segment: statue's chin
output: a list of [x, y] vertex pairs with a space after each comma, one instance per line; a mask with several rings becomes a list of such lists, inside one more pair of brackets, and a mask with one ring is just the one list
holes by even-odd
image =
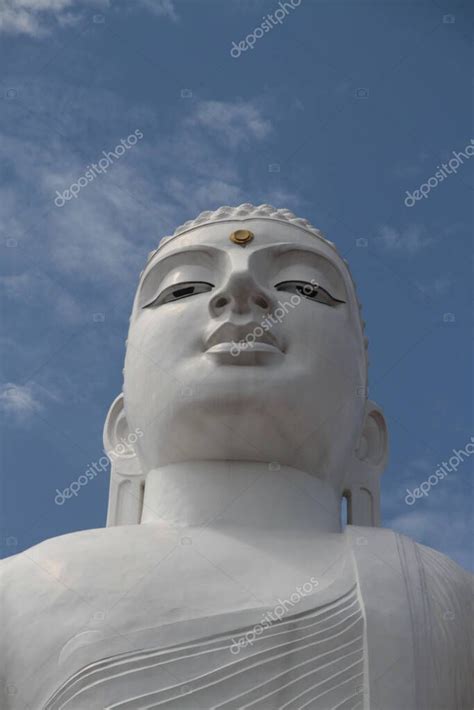
[[348, 450], [356, 446], [356, 437], [361, 428], [364, 411], [362, 398], [354, 397], [354, 389], [341, 377], [337, 382], [330, 368], [316, 374], [304, 366], [295, 366], [285, 356], [279, 365], [258, 367], [216, 365], [200, 359], [183, 361], [172, 378], [154, 376], [146, 383], [141, 372], [128, 371], [124, 393], [129, 430], [138, 428], [144, 432], [140, 445], [146, 464], [146, 470], [176, 462], [205, 460], [278, 462], [330, 480], [347, 470], [347, 461], [343, 460]]
[[[295, 428], [299, 425], [287, 415], [285, 422], [276, 416], [273, 420], [266, 415], [258, 414], [257, 407], [263, 405], [255, 403], [248, 408], [236, 408], [233, 413], [230, 405], [220, 407], [210, 401], [206, 407], [200, 405], [194, 412], [192, 406], [184, 410], [179, 408], [160, 419], [159, 428], [153, 429], [153, 423], [147, 428], [141, 427], [144, 433], [140, 446], [144, 456], [143, 468], [147, 471], [173, 463], [212, 460], [226, 462], [238, 461], [276, 463], [289, 466], [320, 478], [330, 478], [328, 463], [332, 452], [323, 430], [305, 440], [303, 436], [298, 437]], [[298, 446], [301, 439], [302, 445]]]

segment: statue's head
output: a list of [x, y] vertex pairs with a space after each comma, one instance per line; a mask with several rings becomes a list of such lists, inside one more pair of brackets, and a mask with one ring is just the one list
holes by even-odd
[[350, 488], [352, 479], [372, 481], [382, 471], [386, 454], [386, 428], [381, 410], [367, 399], [367, 343], [355, 288], [347, 264], [319, 231], [287, 210], [245, 204], [235, 208], [222, 207], [215, 212], [206, 212], [180, 227], [151, 254], [140, 279], [132, 310], [125, 362], [123, 394], [112, 407], [106, 427], [106, 445], [110, 449], [137, 431], [141, 433], [134, 446], [113, 461], [123, 476], [145, 478], [148, 472], [171, 463], [208, 460], [233, 460], [267, 462], [270, 466], [287, 465], [327, 481], [341, 495]]

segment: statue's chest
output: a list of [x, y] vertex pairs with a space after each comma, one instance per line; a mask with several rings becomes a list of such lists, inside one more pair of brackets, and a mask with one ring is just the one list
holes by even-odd
[[300, 708], [305, 707], [317, 709], [355, 707], [363, 698], [364, 658], [364, 619], [357, 591], [355, 587], [331, 604], [297, 613], [281, 614], [279, 609], [262, 610], [253, 624], [241, 626], [242, 618], [200, 620], [201, 636], [185, 643], [130, 652], [106, 658], [89, 665], [67, 681], [46, 705], [46, 710], [97, 710], [107, 707], [116, 710], [142, 710], [159, 707], [195, 710], [201, 708]]
[[[281, 582], [280, 591], [271, 604], [251, 603], [253, 594], [266, 594], [262, 576], [252, 592], [247, 589], [243, 578], [224, 581], [225, 575], [208, 569], [206, 578], [202, 574], [203, 567], [196, 567], [189, 576], [193, 581], [186, 590], [179, 589], [179, 577], [174, 569], [172, 577], [176, 580], [176, 592], [173, 604], [168, 592], [159, 616], [159, 624], [150, 615], [146, 626], [140, 613], [120, 626], [115, 639], [111, 637], [89, 648], [77, 649], [73, 654], [75, 667], [79, 668], [48, 701], [44, 710], [103, 710], [143, 710], [157, 707], [195, 710], [213, 708], [312, 708], [316, 710], [352, 708], [363, 701], [365, 628], [363, 613], [351, 565], [339, 567], [330, 584], [319, 584], [316, 576]], [[208, 611], [204, 613], [206, 596], [211, 598]], [[141, 604], [145, 609], [151, 596], [146, 595]], [[156, 600], [157, 586], [149, 579]], [[194, 615], [190, 604], [201, 610]], [[92, 654], [99, 660], [87, 663]]]

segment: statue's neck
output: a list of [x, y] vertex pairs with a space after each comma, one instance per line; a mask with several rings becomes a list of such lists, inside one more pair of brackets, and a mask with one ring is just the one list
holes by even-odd
[[148, 474], [145, 486], [142, 523], [156, 523], [183, 528], [201, 526], [219, 529], [240, 528], [268, 531], [277, 530], [281, 533], [286, 530], [305, 533], [340, 532], [340, 500], [332, 488], [325, 482], [301, 471], [289, 467], [257, 462], [198, 461], [172, 464], [153, 470]]

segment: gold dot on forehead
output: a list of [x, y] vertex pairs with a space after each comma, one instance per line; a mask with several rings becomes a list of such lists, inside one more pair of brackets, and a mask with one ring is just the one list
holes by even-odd
[[239, 245], [244, 246], [248, 243], [254, 238], [254, 234], [251, 231], [243, 229], [239, 229], [231, 233], [229, 238], [234, 243]]

